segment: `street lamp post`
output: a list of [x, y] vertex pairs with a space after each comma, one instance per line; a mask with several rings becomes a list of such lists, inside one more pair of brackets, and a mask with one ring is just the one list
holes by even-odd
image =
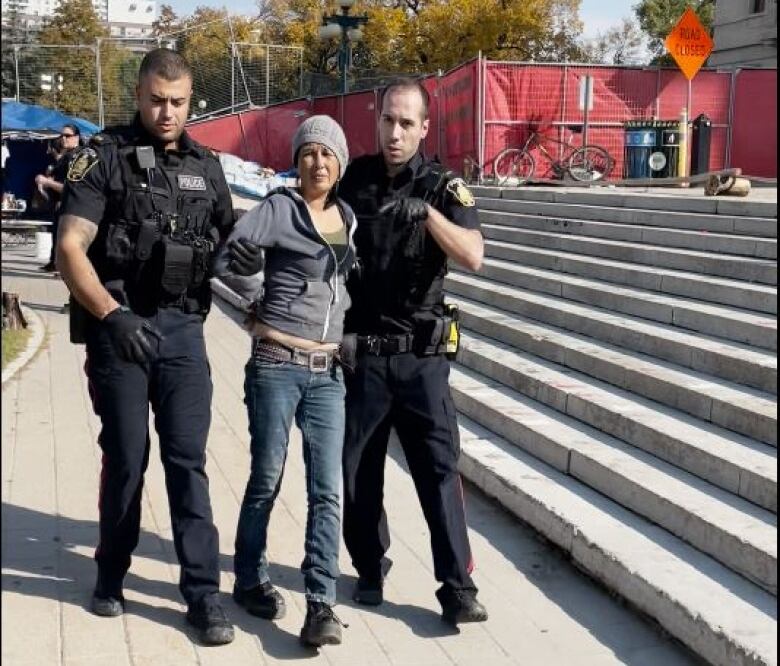
[[355, 0], [336, 0], [341, 10], [341, 14], [334, 14], [323, 17], [323, 23], [319, 30], [319, 38], [326, 39], [340, 37], [341, 41], [338, 59], [339, 72], [342, 83], [342, 93], [346, 94], [348, 90], [348, 73], [351, 57], [351, 43], [359, 41], [362, 37], [361, 25], [365, 24], [368, 20], [367, 15], [350, 15], [349, 10], [354, 4]]
[[56, 110], [57, 106], [57, 92], [62, 92], [64, 88], [64, 77], [60, 74], [40, 74], [41, 82], [40, 87], [43, 92], [52, 92], [53, 98], [53, 105]]

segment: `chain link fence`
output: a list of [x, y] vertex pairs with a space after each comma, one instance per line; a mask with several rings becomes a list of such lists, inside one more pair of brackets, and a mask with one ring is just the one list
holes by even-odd
[[14, 98], [21, 102], [40, 105], [91, 121], [102, 127], [126, 123], [131, 120], [135, 112], [135, 89], [140, 62], [149, 50], [162, 46], [180, 52], [193, 68], [193, 89], [191, 117], [215, 116], [256, 106], [263, 106], [303, 96], [303, 48], [249, 43], [234, 41], [231, 19], [221, 19], [152, 38], [100, 38], [93, 44], [65, 45], [3, 44], [2, 94], [4, 98]]
[[[304, 72], [302, 76], [301, 97], [322, 97], [343, 94], [343, 83], [340, 76], [335, 74], [326, 74], [314, 72]], [[419, 79], [429, 76], [418, 74], [403, 74], [399, 73], [383, 74], [369, 73], [363, 74], [358, 70], [352, 69], [348, 81], [349, 92], [357, 92], [378, 89], [382, 89], [391, 82], [400, 77], [407, 77]]]
[[71, 115], [81, 117], [94, 123], [99, 123], [97, 45], [38, 45], [15, 45], [14, 50], [14, 89], [12, 95], [19, 101], [61, 110]]

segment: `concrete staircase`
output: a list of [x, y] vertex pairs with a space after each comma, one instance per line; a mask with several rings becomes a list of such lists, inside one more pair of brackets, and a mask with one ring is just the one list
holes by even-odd
[[466, 477], [567, 552], [580, 567], [640, 609], [713, 665], [776, 664], [777, 552], [777, 223], [775, 202], [616, 192], [475, 188], [487, 253], [482, 272], [473, 275], [453, 268], [445, 283], [449, 300], [459, 304], [464, 332], [458, 363], [452, 367], [451, 386], [461, 416], [462, 472]]

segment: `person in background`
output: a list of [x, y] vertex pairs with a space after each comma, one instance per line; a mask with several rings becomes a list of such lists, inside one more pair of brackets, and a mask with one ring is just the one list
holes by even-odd
[[51, 230], [52, 236], [52, 247], [48, 263], [39, 268], [45, 272], [56, 272], [55, 258], [60, 204], [68, 169], [80, 142], [80, 132], [77, 126], [73, 124], [65, 124], [62, 129], [60, 136], [52, 143], [51, 150], [53, 161], [44, 174], [40, 174], [35, 177], [35, 183], [39, 192], [48, 202], [47, 208], [50, 212], [52, 224]]

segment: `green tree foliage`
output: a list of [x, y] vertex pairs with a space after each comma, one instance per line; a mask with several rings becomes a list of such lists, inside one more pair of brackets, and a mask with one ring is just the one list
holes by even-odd
[[[351, 11], [368, 15], [369, 21], [363, 30], [365, 39], [355, 47], [354, 63], [367, 73], [428, 73], [441, 69], [446, 70], [474, 57], [481, 51], [487, 58], [546, 61], [576, 60], [582, 52], [577, 41], [583, 25], [578, 19], [579, 0], [360, 0]], [[339, 11], [335, 3], [328, 3], [323, 12], [322, 3], [315, 0], [258, 0], [259, 14], [269, 28], [269, 39], [305, 46], [306, 69], [319, 72], [335, 72], [337, 68], [338, 39], [323, 44], [316, 35], [323, 15]]]
[[[194, 71], [193, 90], [193, 111], [200, 114], [203, 110], [196, 106], [201, 101], [206, 102], [205, 111], [209, 112], [227, 108], [235, 101], [242, 101], [241, 90], [238, 84], [241, 75], [235, 70], [232, 60], [231, 42], [247, 42], [251, 40], [252, 19], [233, 16], [229, 22], [227, 10], [198, 6], [193, 14], [178, 21], [174, 14], [169, 17], [170, 25], [174, 26], [178, 23], [181, 27], [180, 31], [173, 33], [173, 47], [187, 59]], [[235, 81], [234, 91], [231, 96], [231, 80]]]
[[[29, 84], [39, 90], [30, 92], [30, 97], [37, 97], [39, 102], [48, 106], [54, 106], [68, 114], [97, 120], [97, 92], [96, 61], [94, 47], [96, 39], [107, 35], [107, 31], [96, 14], [91, 0], [62, 0], [50, 20], [39, 34], [39, 42], [43, 45], [85, 45], [85, 48], [41, 48], [30, 51], [30, 58], [36, 58], [34, 64], [39, 66], [31, 69], [55, 76], [55, 89], [51, 91], [41, 91], [39, 81], [30, 77]], [[63, 76], [62, 91], [56, 90], [56, 76]]]
[[156, 36], [161, 36], [181, 30], [181, 24], [178, 17], [172, 7], [166, 3], [160, 6], [160, 12], [158, 18], [152, 23], [153, 34]]
[[623, 18], [620, 24], [601, 33], [584, 45], [583, 50], [587, 62], [599, 63], [615, 65], [633, 65], [642, 64], [642, 46], [645, 40], [644, 35], [635, 21], [629, 18]]
[[649, 39], [649, 49], [653, 55], [652, 64], [667, 65], [675, 64], [664, 45], [664, 40], [689, 5], [695, 12], [706, 29], [711, 30], [715, 8], [715, 0], [641, 0], [633, 7], [641, 28], [647, 35]]

